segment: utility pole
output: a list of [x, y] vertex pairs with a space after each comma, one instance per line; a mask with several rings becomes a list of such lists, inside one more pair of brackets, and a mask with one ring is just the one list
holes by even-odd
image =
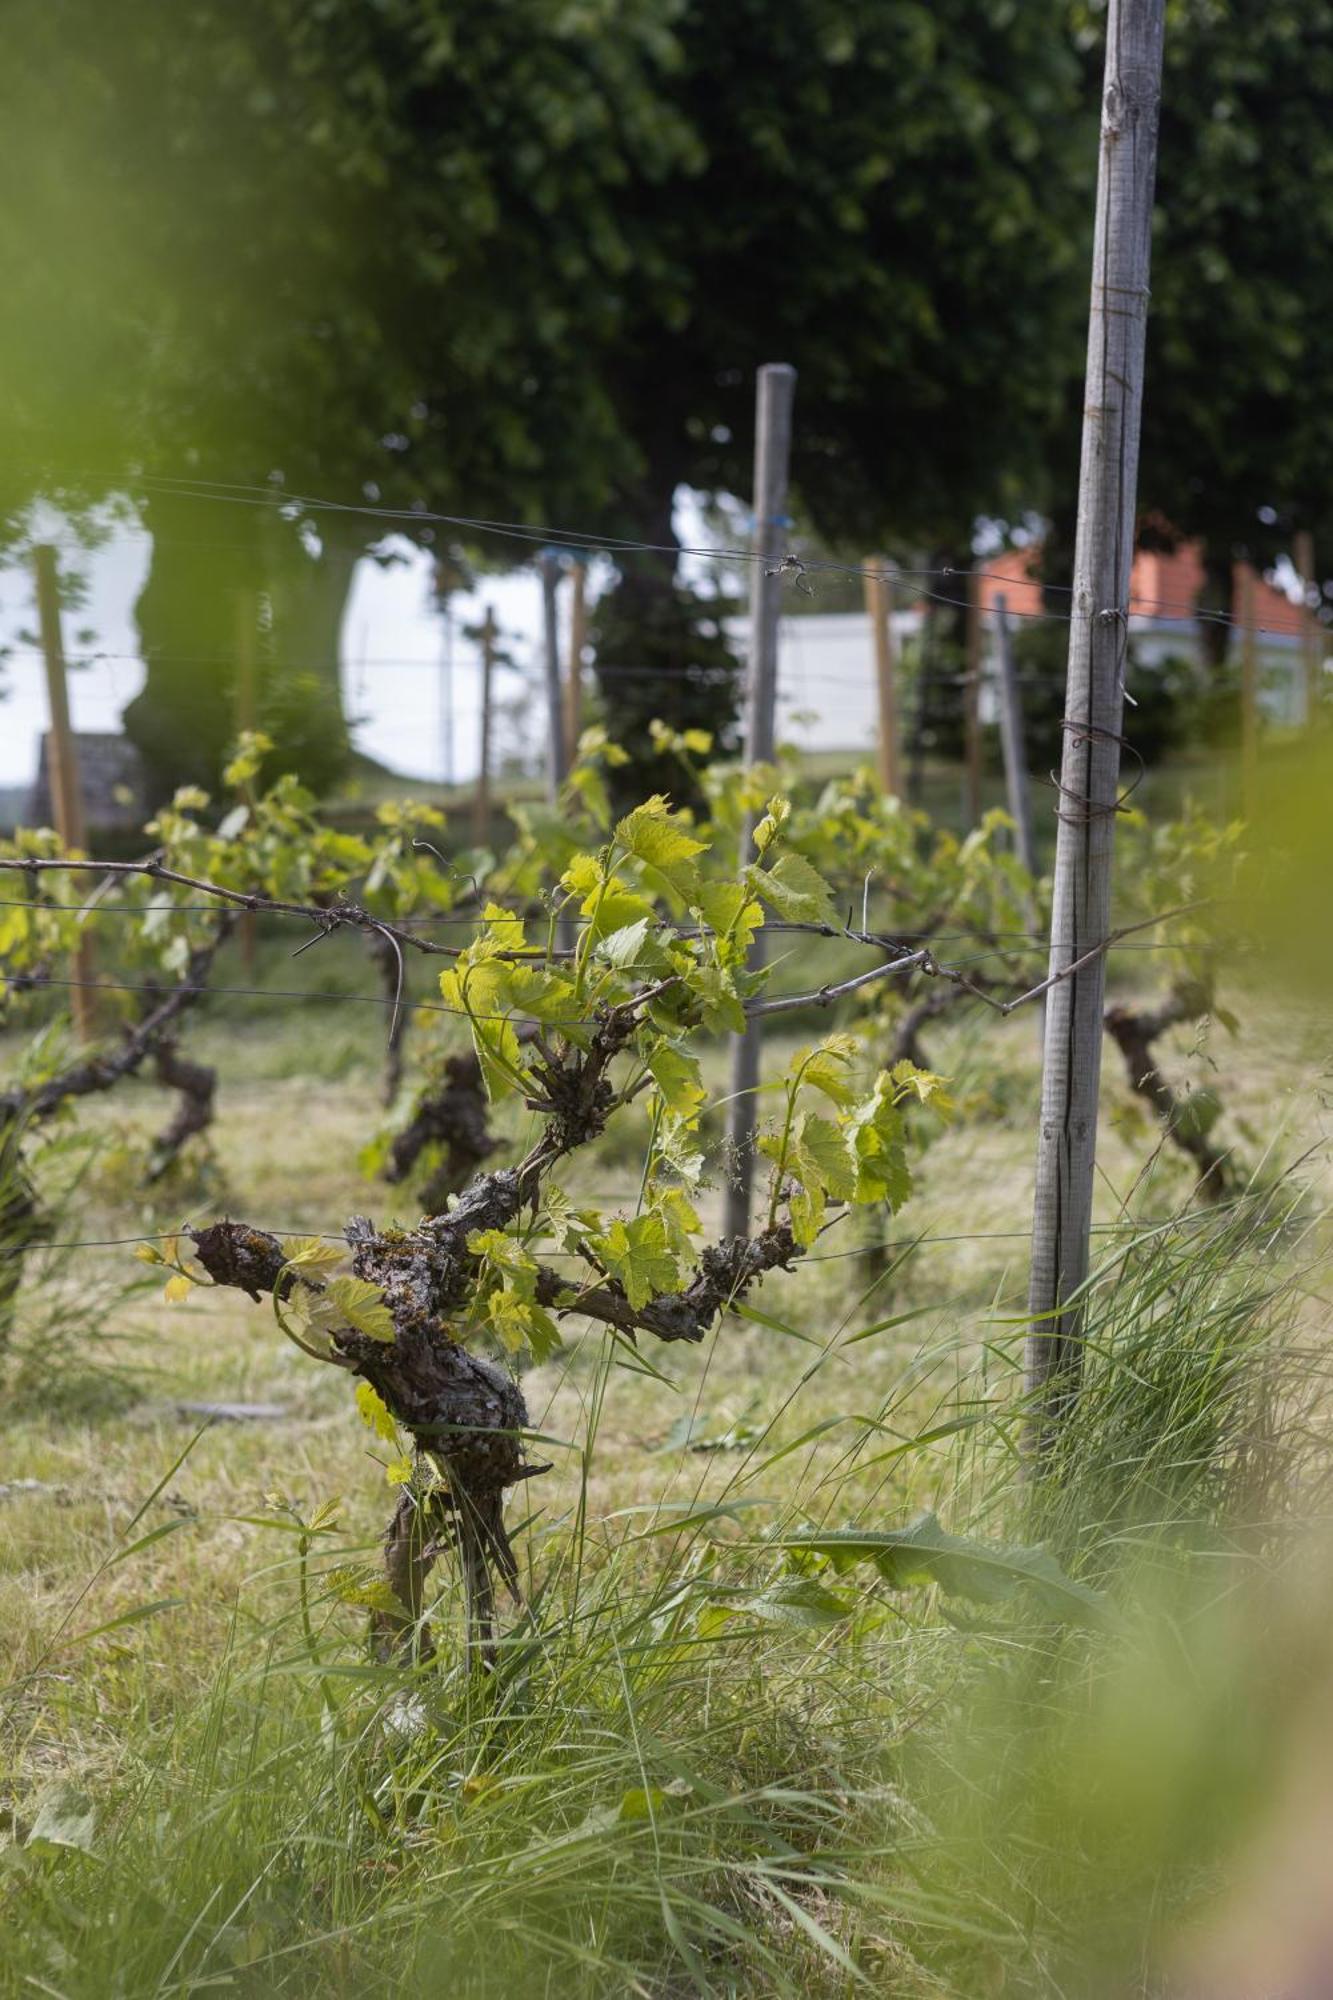
[[[1133, 544], [1164, 25], [1164, 0], [1109, 0], [1076, 537], [1052, 916], [1047, 1004], [1033, 1225], [1026, 1374], [1039, 1451], [1077, 1389], [1081, 1373], [1081, 1312], [1069, 1303], [1088, 1275], [1113, 851]], [[1069, 968], [1095, 953], [1076, 975]]]
[[892, 572], [885, 556], [866, 558], [864, 584], [866, 610], [871, 625], [876, 675], [878, 714], [878, 765], [881, 784], [886, 796], [900, 798], [902, 794], [900, 730], [898, 716], [892, 612]]
[[581, 550], [572, 559], [572, 594], [567, 675], [565, 683], [565, 742], [567, 767], [572, 767], [576, 760], [581, 729], [583, 657], [587, 642], [587, 557]]
[[481, 632], [480, 724], [478, 770], [473, 810], [473, 834], [475, 843], [480, 847], [486, 843], [490, 827], [490, 750], [492, 683], [495, 662], [496, 626], [493, 610], [487, 605]]
[[966, 666], [964, 688], [964, 809], [965, 831], [969, 831], [979, 823], [981, 816], [981, 745], [979, 708], [981, 661], [981, 629], [980, 580], [973, 565], [967, 572], [965, 623]]
[[1304, 587], [1301, 631], [1304, 689], [1304, 720], [1307, 727], [1312, 727], [1318, 720], [1321, 694], [1322, 656], [1323, 651], [1322, 628], [1316, 613], [1316, 605], [1311, 603], [1311, 595], [1320, 591], [1315, 575], [1315, 562], [1312, 536], [1309, 531], [1300, 531], [1295, 538], [1295, 563]]
[[543, 596], [543, 628], [544, 664], [549, 746], [547, 764], [547, 784], [550, 803], [556, 805], [568, 771], [565, 738], [565, 720], [560, 668], [557, 599], [557, 591], [562, 562], [562, 552], [548, 548], [543, 550], [538, 560]]
[[[57, 832], [66, 850], [87, 853], [87, 838], [76, 751], [69, 710], [56, 552], [50, 545], [38, 545], [33, 552], [40, 639], [44, 658], [50, 721], [48, 741], [47, 774]], [[84, 1042], [96, 1038], [96, 1023], [92, 944], [86, 929], [81, 928], [72, 963], [71, 1012], [77, 1033]]]
[[1248, 559], [1240, 564], [1241, 658], [1241, 812], [1247, 820], [1252, 819], [1255, 808], [1258, 765], [1258, 677], [1255, 596], [1255, 571]]
[[[745, 754], [747, 764], [771, 763], [774, 755], [777, 673], [782, 577], [776, 573], [786, 552], [786, 507], [796, 369], [787, 364], [776, 363], [763, 365], [757, 372], [755, 466], [752, 543], [751, 628]], [[729, 1130], [732, 1176], [726, 1191], [725, 1228], [729, 1236], [749, 1234], [754, 1161], [755, 1097], [760, 1075], [760, 1029], [752, 1020], [741, 1035], [733, 1037]], [[742, 872], [751, 859], [753, 820], [747, 813], [741, 828], [739, 863]], [[764, 963], [764, 936], [762, 928], [755, 938], [750, 961], [752, 967]]]
[[[256, 655], [257, 604], [253, 592], [242, 588], [236, 596], [236, 616], [234, 718], [238, 737], [257, 728]], [[241, 914], [239, 925], [239, 941], [242, 963], [247, 968], [252, 968], [255, 962], [257, 941], [257, 920], [254, 912], [248, 911]]]

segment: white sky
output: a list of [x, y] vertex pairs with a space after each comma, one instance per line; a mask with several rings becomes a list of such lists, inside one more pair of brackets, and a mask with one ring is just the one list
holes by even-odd
[[[342, 634], [342, 668], [345, 708], [357, 747], [401, 775], [439, 781], [449, 770], [458, 782], [474, 776], [477, 767], [480, 677], [478, 647], [463, 635], [492, 606], [507, 650], [535, 688], [540, 682], [541, 585], [534, 569], [486, 578], [481, 589], [450, 600], [451, 640], [430, 598], [431, 557], [400, 539], [384, 545], [401, 559], [388, 566], [363, 560], [354, 579]], [[86, 580], [85, 601], [63, 618], [71, 712], [75, 731], [116, 731], [124, 707], [144, 683], [132, 610], [147, 573], [151, 549], [150, 535], [131, 523], [115, 525], [107, 542], [94, 553], [79, 555], [63, 517], [48, 511], [32, 523], [32, 540], [52, 540], [77, 562]], [[0, 666], [0, 786], [24, 785], [35, 776], [39, 738], [48, 722], [43, 663], [35, 644], [36, 616], [29, 562], [0, 559], [0, 645], [15, 649]], [[530, 753], [540, 752], [543, 730], [535, 705], [522, 724], [497, 713], [496, 751], [503, 758], [525, 741]], [[698, 541], [705, 529], [693, 497], [682, 493], [678, 526], [685, 540]], [[523, 681], [517, 673], [500, 672], [494, 685], [497, 710], [521, 693]], [[595, 595], [599, 577], [595, 564], [589, 586]]]
[[[451, 671], [445, 676], [445, 624], [430, 601], [431, 558], [404, 542], [394, 546], [403, 559], [387, 567], [363, 561], [354, 580], [342, 637], [344, 698], [358, 747], [403, 775], [439, 780], [451, 749], [454, 778], [465, 779], [476, 770], [479, 715], [478, 648], [461, 635], [491, 603], [515, 661], [536, 663], [541, 619], [540, 585], [534, 572], [487, 579], [484, 590], [452, 599]], [[87, 586], [84, 603], [64, 616], [71, 716], [76, 731], [118, 730], [122, 710], [144, 683], [132, 610], [146, 575], [151, 546], [147, 533], [126, 527], [81, 563]], [[30, 566], [23, 560], [0, 566], [0, 644], [15, 649], [0, 669], [0, 785], [24, 784], [35, 774], [38, 740], [48, 721], [43, 663], [35, 644], [36, 618]], [[497, 702], [518, 692], [518, 676], [501, 672], [496, 683]], [[446, 677], [452, 686], [453, 729], [451, 745], [444, 701]], [[37, 532], [58, 539], [61, 524], [47, 520]]]

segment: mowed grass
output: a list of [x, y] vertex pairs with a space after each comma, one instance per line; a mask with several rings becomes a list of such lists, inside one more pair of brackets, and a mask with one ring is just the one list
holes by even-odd
[[[291, 1349], [264, 1304], [219, 1290], [170, 1308], [127, 1246], [39, 1254], [20, 1326], [21, 1393], [0, 1434], [0, 1618], [7, 1636], [0, 1799], [11, 1831], [7, 1895], [27, 1941], [0, 1974], [0, 1990], [73, 1994], [186, 1992], [743, 1993], [979, 1992], [978, 1977], [1044, 1993], [1059, 1955], [1023, 1946], [1036, 1921], [991, 1882], [960, 1899], [956, 1843], [941, 1849], [961, 1770], [904, 1793], [908, 1752], [994, 1656], [927, 1592], [891, 1597], [848, 1578], [843, 1620], [742, 1607], [782, 1569], [772, 1536], [801, 1522], [890, 1527], [933, 1505], [949, 1527], [1013, 1527], [1003, 1439], [983, 1405], [1011, 1399], [1031, 1193], [1038, 1046], [1032, 1021], [959, 1017], [928, 1037], [931, 1062], [953, 1078], [961, 1115], [946, 1131], [924, 1126], [916, 1196], [876, 1247], [864, 1222], [830, 1231], [815, 1259], [753, 1295], [763, 1321], [729, 1318], [701, 1349], [644, 1351], [643, 1368], [575, 1324], [557, 1361], [525, 1378], [530, 1417], [554, 1469], [511, 1502], [529, 1604], [494, 1688], [470, 1687], [460, 1669], [458, 1608], [447, 1562], [440, 1567], [439, 1665], [420, 1681], [366, 1667], [362, 1615], [329, 1593], [330, 1567], [370, 1563], [393, 1497], [346, 1380]], [[133, 1180], [144, 1137], [165, 1119], [162, 1092], [134, 1084], [78, 1114], [101, 1146], [59, 1219], [70, 1239], [128, 1236], [226, 1212], [283, 1232], [339, 1231], [350, 1213], [411, 1220], [411, 1194], [365, 1181], [357, 1156], [378, 1125], [384, 1010], [370, 1004], [216, 999], [189, 1026], [188, 1046], [221, 1074], [210, 1161], [151, 1191]], [[1324, 1039], [1317, 1017], [1266, 996], [1231, 1002], [1247, 1025], [1238, 1039], [1175, 1040], [1177, 1075], [1217, 1086], [1227, 1108], [1222, 1132], [1261, 1181], [1319, 1142]], [[1131, 1221], [1160, 1224], [1189, 1204], [1189, 1173], [1137, 1114], [1108, 1053], [1096, 1227], [1108, 1256]], [[254, 984], [374, 993], [365, 963], [333, 944], [294, 968], [269, 940]], [[631, 1122], [572, 1170], [571, 1189], [633, 1208], [643, 1135]], [[281, 1416], [211, 1423], [189, 1404], [273, 1404]], [[1297, 1219], [1263, 1254], [1309, 1263], [1312, 1239]], [[1317, 1153], [1303, 1164], [1308, 1215], [1322, 1209], [1328, 1167]], [[1323, 1329], [1317, 1295], [1284, 1305], [1305, 1342]], [[294, 1524], [336, 1500], [336, 1521], [303, 1549]], [[946, 1881], [962, 1931], [937, 1950]], [[1156, 960], [1125, 954], [1122, 977], [1149, 984]], [[1143, 1458], [1118, 1412], [1114, 1457]], [[527, 1128], [510, 1109], [500, 1124], [517, 1149]], [[773, 1062], [824, 1024], [772, 1043]], [[1231, 1243], [1206, 1285], [1227, 1286]]]

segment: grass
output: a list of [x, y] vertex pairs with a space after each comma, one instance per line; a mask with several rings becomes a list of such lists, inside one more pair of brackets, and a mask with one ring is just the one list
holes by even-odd
[[[238, 1294], [205, 1292], [177, 1311], [131, 1284], [130, 1251], [42, 1252], [24, 1299], [29, 1352], [61, 1352], [62, 1401], [14, 1409], [4, 1429], [0, 1617], [10, 1641], [1, 1689], [1, 1993], [83, 1996], [194, 1994], [832, 1995], [1137, 1992], [1254, 1949], [1274, 1894], [1249, 1843], [1305, 1824], [1290, 1771], [1325, 1745], [1323, 1312], [1317, 1275], [1326, 1168], [1308, 1160], [1299, 1200], [1271, 1162], [1301, 1154], [1318, 1132], [1319, 1022], [1265, 999], [1264, 1030], [1226, 1058], [1226, 1117], [1262, 1191], [1238, 1209], [1173, 1225], [1190, 1185], [1108, 1073], [1087, 1380], [1066, 1478], [1036, 1489], [1015, 1477], [1016, 1373], [1037, 1050], [1021, 1021], [941, 1028], [929, 1052], [956, 1080], [965, 1116], [922, 1154], [919, 1193], [894, 1233], [921, 1244], [877, 1273], [867, 1254], [835, 1254], [763, 1287], [759, 1320], [727, 1322], [702, 1351], [653, 1353], [673, 1387], [634, 1371], [590, 1333], [524, 1385], [556, 1470], [528, 1489], [521, 1548], [527, 1599], [490, 1685], [463, 1676], [452, 1582], [443, 1578], [437, 1669], [420, 1676], [372, 1666], [336, 1573], [371, 1563], [389, 1495], [344, 1383], [308, 1366]], [[380, 1009], [217, 1000], [190, 1029], [191, 1048], [223, 1073], [212, 1160], [164, 1191], [126, 1197], [161, 1098], [145, 1085], [88, 1108], [81, 1125], [98, 1144], [61, 1217], [71, 1237], [128, 1235], [224, 1207], [264, 1224], [336, 1230], [355, 1209], [410, 1214], [410, 1197], [365, 1184], [355, 1160], [377, 1120]], [[1115, 1607], [1106, 1630], [1071, 1632], [1033, 1610], [888, 1589], [868, 1567], [804, 1579], [779, 1548], [782, 1531], [811, 1524], [892, 1527], [923, 1506], [994, 1543], [1041, 1536]], [[332, 943], [293, 969], [267, 945], [256, 983], [370, 991], [363, 966]], [[280, 1404], [281, 1420], [206, 1425], [182, 1406], [207, 1400]], [[587, 1167], [584, 1186], [632, 1190], [634, 1135]], [[337, 1516], [302, 1535], [324, 1502]]]

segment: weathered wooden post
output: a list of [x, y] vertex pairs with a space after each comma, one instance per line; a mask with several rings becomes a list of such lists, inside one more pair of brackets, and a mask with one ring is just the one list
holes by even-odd
[[[1318, 721], [1321, 695], [1323, 641], [1321, 625], [1316, 610], [1319, 588], [1315, 573], [1313, 538], [1309, 531], [1301, 531], [1295, 538], [1295, 564], [1304, 587], [1301, 631], [1303, 674], [1304, 722], [1308, 728]], [[1311, 603], [1311, 595], [1316, 593], [1316, 604]]]
[[892, 627], [892, 573], [885, 557], [868, 557], [865, 564], [864, 588], [866, 611], [871, 624], [876, 676], [878, 716], [878, 770], [883, 789], [887, 796], [902, 797], [900, 736], [897, 701], [894, 642]]
[[1247, 560], [1240, 565], [1241, 674], [1240, 705], [1241, 812], [1247, 820], [1252, 819], [1255, 807], [1258, 767], [1258, 677], [1254, 571], [1252, 564]]
[[[1056, 983], [1048, 992], [1034, 1214], [1026, 1364], [1039, 1450], [1078, 1383], [1081, 1370], [1081, 1318], [1073, 1298], [1088, 1275], [1113, 851], [1128, 623], [1163, 45], [1164, 0], [1109, 0], [1081, 461], [1049, 966]], [[1096, 954], [1079, 972], [1060, 977], [1090, 952]]]
[[587, 642], [587, 556], [580, 550], [572, 559], [570, 628], [567, 672], [565, 684], [565, 740], [567, 767], [572, 767], [576, 760], [581, 729], [583, 660]]
[[[253, 592], [243, 588], [237, 592], [234, 709], [235, 726], [238, 737], [257, 728], [256, 651], [257, 605]], [[257, 922], [254, 912], [243, 912], [239, 922], [239, 944], [243, 964], [251, 969], [255, 962], [257, 939]]]
[[[786, 551], [786, 502], [796, 370], [787, 364], [766, 364], [758, 370], [757, 383], [751, 625], [745, 753], [749, 765], [771, 762], [774, 754], [778, 646], [782, 580], [777, 572]], [[755, 1096], [760, 1074], [760, 1032], [758, 1020], [752, 1020], [743, 1034], [733, 1038], [729, 1133], [732, 1150], [731, 1176], [726, 1193], [726, 1230], [729, 1235], [749, 1235], [754, 1158]], [[740, 867], [750, 862], [753, 820], [747, 813], [741, 828]], [[763, 930], [756, 937], [752, 963], [763, 963]]]
[[968, 831], [979, 823], [981, 816], [981, 787], [982, 765], [980, 722], [981, 636], [980, 582], [974, 565], [967, 571], [965, 623], [965, 676], [963, 692], [964, 749], [964, 830]]
[[556, 805], [568, 771], [566, 752], [564, 707], [559, 654], [557, 591], [563, 560], [562, 551], [548, 548], [542, 551], [538, 563], [543, 599], [543, 652], [548, 732], [547, 787], [550, 804]]
[[[1000, 724], [1008, 806], [1014, 825], [1015, 854], [1029, 876], [1036, 878], [1036, 858], [1021, 695], [1008, 622], [1006, 596], [1001, 592], [995, 599], [995, 628]], [[1037, 1004], [1037, 1039], [1039, 1056], [1044, 1046], [1045, 1006], [1041, 1000]], [[1028, 927], [1035, 935], [1037, 916], [1036, 897], [1029, 895], [1024, 905]]]
[[1006, 597], [1000, 593], [995, 600], [995, 627], [1001, 736], [1008, 806], [1014, 825], [1015, 852], [1028, 875], [1036, 874], [1035, 850], [1027, 767], [1021, 696], [1008, 622]]
[[[38, 545], [33, 552], [40, 639], [44, 659], [50, 721], [47, 772], [56, 830], [67, 850], [87, 853], [87, 838], [77, 758], [69, 711], [56, 552], [50, 545]], [[96, 1037], [96, 1020], [92, 942], [85, 928], [81, 930], [72, 963], [71, 1012], [77, 1033], [85, 1041]]]
[[478, 847], [484, 845], [489, 835], [490, 821], [490, 751], [492, 684], [495, 661], [496, 625], [493, 610], [487, 606], [481, 630], [481, 671], [478, 770], [473, 805], [473, 838]]

